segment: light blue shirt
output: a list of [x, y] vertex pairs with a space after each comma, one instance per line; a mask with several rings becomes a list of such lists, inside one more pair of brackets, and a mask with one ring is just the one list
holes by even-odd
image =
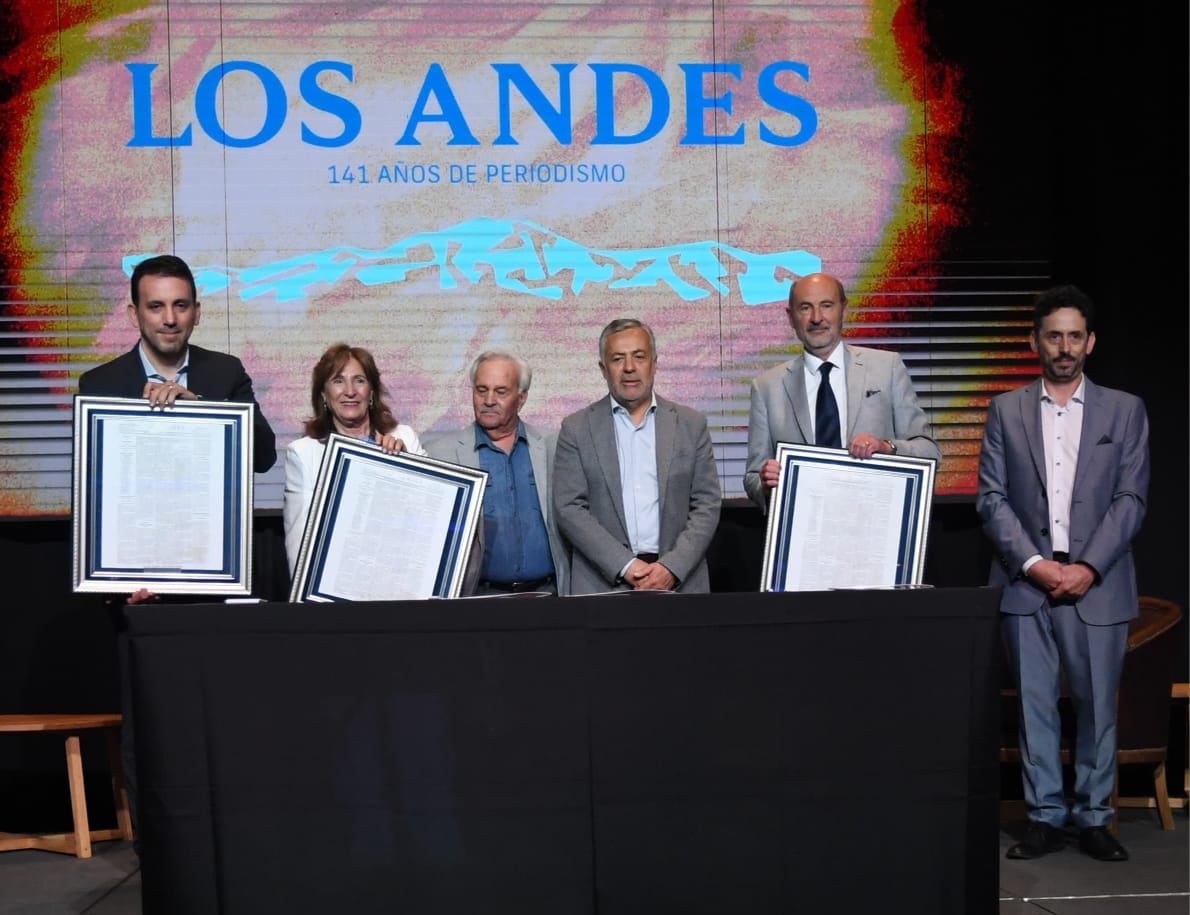
[[660, 520], [655, 417], [657, 406], [655, 393], [641, 426], [636, 426], [629, 412], [612, 398], [611, 403], [621, 481], [623, 503], [630, 547], [634, 553], [658, 553], [660, 540]]
[[189, 352], [188, 347], [183, 364], [174, 378], [166, 378], [155, 368], [147, 356], [142, 342], [137, 351], [143, 364], [147, 381], [164, 383], [175, 381], [183, 387], [188, 388], [188, 382]]

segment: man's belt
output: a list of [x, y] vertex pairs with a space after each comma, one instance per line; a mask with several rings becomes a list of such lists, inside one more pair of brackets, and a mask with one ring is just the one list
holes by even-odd
[[647, 563], [656, 563], [659, 559], [659, 553], [637, 553], [635, 558]]
[[555, 576], [551, 574], [538, 579], [522, 581], [512, 581], [506, 582], [483, 580], [479, 582], [480, 586], [491, 590], [504, 591], [510, 593], [517, 593], [537, 591], [554, 584]]

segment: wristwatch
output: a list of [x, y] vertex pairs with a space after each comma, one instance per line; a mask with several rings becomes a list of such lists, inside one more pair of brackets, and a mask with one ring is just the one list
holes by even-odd
[[891, 455], [896, 455], [898, 450], [896, 444], [891, 440], [885, 440], [885, 442], [889, 447]]

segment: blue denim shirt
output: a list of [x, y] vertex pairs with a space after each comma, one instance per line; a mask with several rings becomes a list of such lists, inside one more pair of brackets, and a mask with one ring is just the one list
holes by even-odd
[[481, 580], [503, 583], [535, 580], [554, 574], [547, 529], [543, 516], [523, 423], [518, 423], [516, 442], [510, 455], [495, 445], [485, 430], [476, 424], [476, 448], [479, 466], [489, 474], [484, 497], [484, 552]]

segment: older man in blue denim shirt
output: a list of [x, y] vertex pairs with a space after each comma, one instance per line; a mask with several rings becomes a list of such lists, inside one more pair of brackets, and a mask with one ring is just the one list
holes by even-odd
[[569, 557], [552, 519], [549, 479], [557, 437], [520, 420], [520, 411], [528, 396], [532, 373], [527, 361], [507, 352], [489, 351], [478, 356], [470, 370], [475, 424], [426, 444], [430, 456], [487, 471], [489, 476], [484, 498], [484, 552], [478, 594], [489, 594], [543, 591], [568, 594]]

